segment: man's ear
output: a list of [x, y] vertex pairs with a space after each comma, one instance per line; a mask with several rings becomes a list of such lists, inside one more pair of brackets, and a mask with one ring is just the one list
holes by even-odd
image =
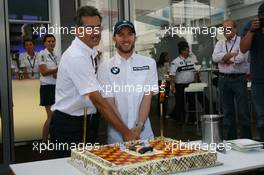
[[115, 35], [114, 37], [113, 35], [112, 40], [115, 44], [116, 42]]

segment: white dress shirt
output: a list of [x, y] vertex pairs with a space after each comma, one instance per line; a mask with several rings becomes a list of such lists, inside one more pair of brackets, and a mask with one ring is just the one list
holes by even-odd
[[[45, 50], [40, 51], [39, 56], [39, 65], [47, 65], [45, 66], [49, 69], [54, 69], [58, 67], [60, 60], [58, 56], [54, 54], [52, 55], [47, 49], [43, 49]], [[56, 83], [56, 77], [55, 79], [53, 75], [46, 76], [42, 76], [44, 75], [40, 74], [40, 79], [41, 85], [55, 85]]]
[[[227, 74], [234, 74], [243, 73], [247, 73], [249, 72], [248, 53], [248, 52], [244, 54], [240, 51], [240, 42], [241, 38], [239, 36], [235, 35], [230, 41], [225, 40], [221, 40], [216, 43], [212, 57], [214, 62], [218, 63], [219, 72]], [[238, 53], [238, 55], [229, 59], [234, 63], [232, 64], [225, 64], [223, 60], [224, 55], [229, 52], [236, 53]]]
[[[102, 93], [103, 97], [114, 97], [118, 111], [120, 112], [123, 122], [130, 128], [136, 127], [135, 126], [139, 116], [139, 111], [140, 105], [144, 95], [144, 91], [151, 91], [155, 94], [159, 93], [158, 92], [158, 81], [156, 63], [154, 59], [137, 54], [133, 53], [133, 55], [127, 60], [123, 58], [118, 54], [117, 54], [112, 58], [102, 63], [99, 68], [98, 73], [98, 79], [101, 85], [102, 89]], [[122, 141], [122, 135], [111, 126], [108, 126], [108, 143], [114, 143]], [[153, 134], [149, 118], [145, 123], [145, 129], [141, 132], [140, 139], [146, 139], [154, 136]]]
[[175, 83], [180, 84], [186, 84], [190, 83], [194, 81], [194, 74], [193, 69], [194, 71], [194, 66], [197, 62], [195, 55], [191, 54], [188, 56], [190, 57], [184, 58], [181, 56], [178, 57], [171, 62], [170, 71], [170, 75], [176, 76], [175, 77]]
[[84, 107], [86, 106], [88, 109], [88, 114], [92, 114], [96, 113], [96, 109], [89, 98], [85, 94], [100, 90], [98, 82], [96, 78], [96, 74], [94, 64], [94, 59], [97, 53], [95, 49], [90, 48], [77, 37], [76, 37], [69, 48], [62, 55], [57, 75], [56, 88], [55, 103], [52, 107], [52, 111], [58, 110], [62, 112], [66, 113], [70, 115], [79, 116], [84, 115]]

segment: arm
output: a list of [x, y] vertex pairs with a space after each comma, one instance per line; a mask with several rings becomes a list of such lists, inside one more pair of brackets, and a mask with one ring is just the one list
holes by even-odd
[[234, 62], [235, 64], [239, 64], [244, 62], [247, 61], [248, 57], [248, 52], [244, 53], [243, 54], [240, 50], [238, 54], [238, 55], [234, 57]]
[[214, 51], [212, 57], [214, 62], [217, 63], [223, 63], [230, 60], [232, 57], [236, 56], [237, 53], [226, 53], [226, 51], [222, 51], [224, 50], [221, 47], [221, 43], [222, 45], [221, 41], [218, 41], [216, 45], [215, 46]]
[[248, 31], [246, 35], [242, 38], [240, 44], [240, 48], [242, 53], [246, 53], [251, 48], [252, 40], [254, 36], [254, 33], [249, 31]]
[[177, 67], [175, 61], [172, 61], [171, 63], [170, 70], [170, 74], [169, 72], [170, 76], [170, 89], [173, 94], [176, 92], [175, 85], [175, 80], [176, 76], [174, 75], [176, 75]]
[[242, 53], [246, 53], [251, 47], [253, 38], [255, 34], [255, 32], [260, 26], [260, 22], [258, 17], [256, 18], [251, 22], [250, 27], [245, 27], [244, 32], [244, 36], [241, 40], [240, 45], [240, 49]]
[[23, 54], [19, 54], [19, 67], [20, 71], [18, 72], [21, 76], [20, 70], [21, 72], [22, 70], [22, 74], [24, 79], [28, 79], [29, 77], [28, 73], [27, 68], [24, 62], [24, 58]]
[[56, 74], [58, 70], [58, 68], [57, 67], [53, 69], [48, 69], [46, 63], [47, 65], [47, 61], [45, 55], [46, 54], [40, 53], [38, 57], [39, 63], [39, 71], [43, 77], [44, 76], [56, 75]]
[[115, 102], [115, 98], [113, 97], [108, 97], [104, 98], [110, 105], [113, 109], [118, 117], [121, 119], [122, 118], [120, 112], [119, 112]]
[[170, 75], [170, 89], [173, 94], [176, 93], [175, 82], [175, 75]]
[[22, 67], [22, 68], [24, 79], [29, 79], [29, 72], [28, 72], [26, 67]]
[[153, 93], [151, 92], [152, 93], [144, 94], [144, 95], [140, 105], [139, 110], [138, 118], [136, 122], [136, 126], [133, 129], [134, 133], [136, 134], [137, 138], [140, 138], [140, 134], [144, 128], [143, 128], [146, 121], [149, 115], [151, 105], [151, 101]]
[[106, 121], [110, 123], [115, 129], [121, 133], [124, 141], [133, 140], [135, 139], [135, 136], [133, 134], [126, 126], [123, 122], [118, 116], [116, 112], [110, 104], [104, 100], [99, 91], [96, 91], [86, 94], [87, 98], [88, 96], [92, 102], [96, 107]]
[[43, 76], [47, 76], [54, 75], [57, 73], [58, 69], [59, 68], [52, 69], [48, 69], [46, 65], [47, 64], [40, 64], [39, 67], [39, 71]]

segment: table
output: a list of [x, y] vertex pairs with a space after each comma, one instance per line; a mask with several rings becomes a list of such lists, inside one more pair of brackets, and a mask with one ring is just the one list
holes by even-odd
[[[224, 174], [238, 172], [260, 168], [264, 167], [264, 149], [258, 149], [260, 150], [255, 150], [247, 152], [240, 152], [232, 150], [229, 151], [225, 154], [217, 153], [218, 157], [218, 161], [224, 163], [223, 165], [204, 169], [194, 170], [186, 172], [181, 173], [177, 173], [177, 175], [208, 175]], [[53, 175], [53, 174], [60, 175], [84, 175], [80, 171], [73, 167], [66, 162], [70, 159], [68, 158], [61, 159], [57, 159], [41, 161], [31, 162], [27, 163], [15, 164], [10, 165], [11, 168], [16, 175], [48, 175], [46, 174]]]
[[[212, 73], [214, 72], [218, 72], [219, 70], [215, 68], [212, 67], [212, 64], [211, 67], [207, 68], [202, 68], [198, 71], [201, 72], [207, 72], [208, 74], [208, 89], [209, 93], [208, 91], [209, 97], [209, 114], [213, 114], [213, 97], [212, 93], [213, 95], [212, 90]], [[194, 70], [194, 72], [199, 72], [196, 70]]]

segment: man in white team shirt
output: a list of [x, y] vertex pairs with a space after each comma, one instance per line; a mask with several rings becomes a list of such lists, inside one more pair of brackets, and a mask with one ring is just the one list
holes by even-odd
[[38, 59], [39, 53], [34, 51], [35, 43], [36, 42], [32, 39], [26, 39], [23, 41], [23, 45], [26, 51], [27, 52], [20, 53], [19, 56], [19, 67], [20, 69], [23, 73], [25, 79], [34, 79], [39, 78], [38, 63]]
[[[153, 134], [149, 118], [149, 114], [151, 103], [152, 95], [158, 93], [158, 80], [156, 67], [156, 63], [154, 59], [137, 54], [134, 51], [134, 47], [136, 38], [134, 26], [132, 23], [126, 20], [118, 21], [114, 28], [114, 33], [113, 40], [115, 43], [117, 50], [116, 56], [102, 63], [99, 68], [98, 75], [98, 79], [102, 87], [102, 93], [104, 97], [115, 110], [119, 117], [129, 128], [133, 130], [140, 139], [147, 139], [153, 137]], [[122, 141], [122, 134], [110, 125], [108, 128], [108, 143], [114, 143]]]
[[[75, 20], [77, 32], [76, 37], [68, 49], [63, 53], [57, 73], [56, 92], [55, 103], [52, 107], [53, 113], [52, 121], [50, 127], [50, 133], [52, 142], [58, 143], [66, 143], [69, 147], [73, 143], [77, 144], [83, 142], [84, 107], [88, 107], [87, 140], [89, 143], [93, 132], [91, 128], [93, 126], [89, 122], [95, 117], [96, 109], [101, 113], [103, 117], [117, 129], [122, 135], [122, 139], [126, 141], [136, 139], [135, 134], [130, 130], [126, 126], [112, 107], [104, 100], [99, 91], [99, 84], [96, 78], [97, 68], [96, 56], [97, 52], [94, 47], [99, 44], [101, 37], [101, 25], [102, 17], [96, 8], [89, 6], [85, 6], [78, 9]], [[61, 157], [70, 156], [70, 150], [62, 151], [57, 152], [57, 157]]]
[[[191, 54], [189, 47], [189, 45], [186, 41], [182, 41], [178, 43], [178, 46], [179, 56], [176, 58], [171, 62], [170, 73], [170, 80], [171, 92], [175, 94], [175, 105], [174, 109], [172, 113], [172, 118], [176, 120], [182, 119], [185, 118], [184, 103], [184, 89], [189, 86], [189, 84], [194, 82], [196, 77], [195, 78], [195, 73], [193, 72], [194, 68], [194, 65], [197, 64], [197, 60], [195, 56], [196, 55]], [[190, 106], [194, 106], [194, 102], [192, 99], [194, 98], [189, 98], [190, 100]]]

